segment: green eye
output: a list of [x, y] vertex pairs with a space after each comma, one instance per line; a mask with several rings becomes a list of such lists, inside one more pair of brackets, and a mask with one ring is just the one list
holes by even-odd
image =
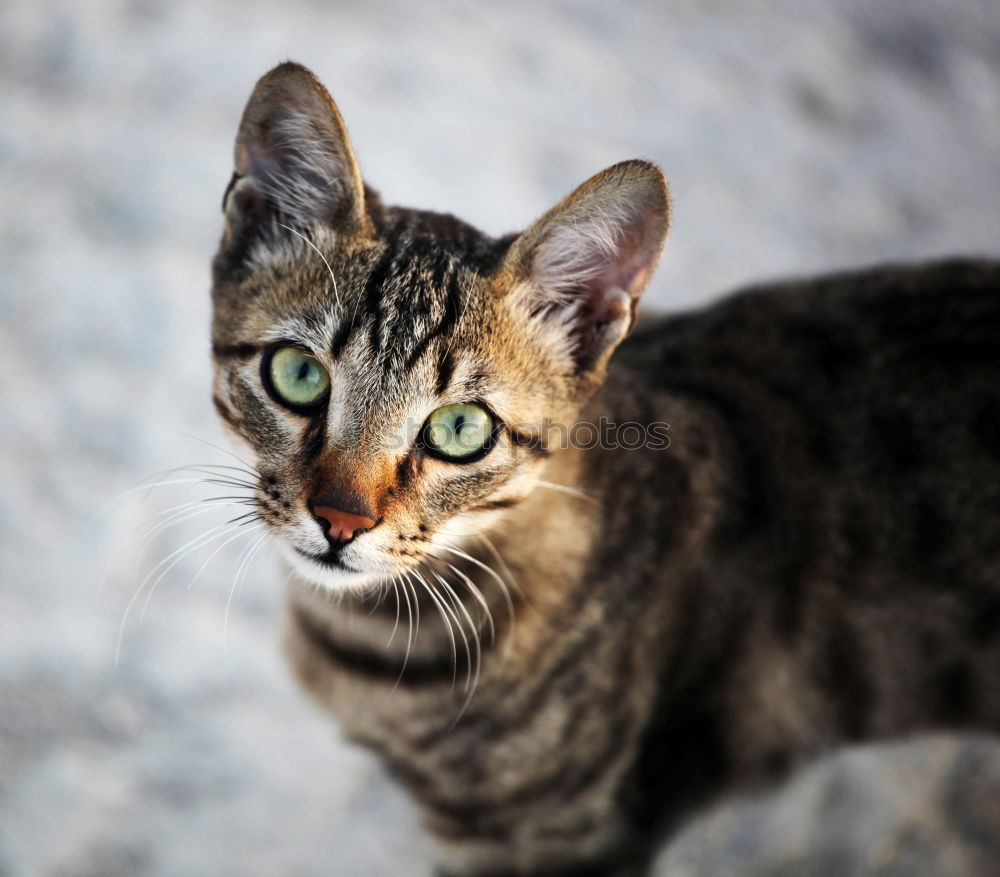
[[455, 461], [468, 461], [483, 454], [491, 445], [494, 429], [493, 419], [489, 412], [481, 406], [469, 403], [460, 403], [442, 407], [432, 412], [425, 425], [423, 434], [426, 447], [442, 458]]
[[316, 358], [295, 347], [281, 347], [274, 351], [268, 365], [268, 373], [273, 390], [280, 401], [292, 407], [306, 408], [315, 406], [325, 398], [329, 390], [330, 383], [329, 374]]

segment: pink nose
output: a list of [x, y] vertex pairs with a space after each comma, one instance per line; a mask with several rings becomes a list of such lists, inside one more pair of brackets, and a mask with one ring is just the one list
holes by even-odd
[[351, 514], [329, 506], [314, 506], [313, 513], [316, 517], [325, 521], [330, 525], [326, 536], [333, 542], [344, 542], [353, 538], [356, 532], [372, 528], [377, 523], [374, 519], [359, 515]]

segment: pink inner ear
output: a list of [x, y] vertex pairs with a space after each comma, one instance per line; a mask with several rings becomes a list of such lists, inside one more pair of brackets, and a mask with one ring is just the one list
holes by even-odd
[[635, 320], [639, 297], [650, 276], [656, 251], [651, 252], [642, 225], [643, 217], [636, 216], [636, 224], [627, 229], [621, 229], [615, 239], [613, 249], [605, 247], [590, 252], [590, 265], [577, 263], [578, 281], [564, 301], [574, 309], [570, 331], [578, 364], [583, 368], [596, 361], [609, 346], [615, 344], [631, 327]]
[[583, 307], [581, 317], [587, 314], [592, 322], [613, 323], [625, 317], [631, 321], [634, 317], [635, 306], [639, 296], [648, 281], [651, 271], [651, 259], [640, 230], [633, 229], [622, 234], [616, 242], [615, 253], [603, 255], [606, 261], [604, 267], [593, 274], [583, 285], [590, 302], [589, 308]]
[[666, 235], [669, 219], [669, 204], [663, 176], [649, 163], [629, 162], [609, 169], [581, 186], [519, 238], [513, 256], [521, 266], [525, 253], [529, 254], [531, 283], [522, 287], [517, 297], [533, 317], [543, 319], [569, 343], [580, 372], [598, 365], [623, 338], [634, 323], [637, 302], [654, 269]]
[[641, 229], [633, 229], [622, 233], [615, 243], [615, 253], [606, 255], [606, 264], [603, 270], [599, 271], [588, 285], [595, 292], [612, 289], [623, 290], [631, 296], [637, 296], [645, 286], [649, 278], [651, 265], [651, 257]]

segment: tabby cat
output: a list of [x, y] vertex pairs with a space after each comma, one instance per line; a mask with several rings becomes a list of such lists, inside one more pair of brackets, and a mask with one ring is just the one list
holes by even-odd
[[256, 509], [291, 569], [287, 648], [297, 675], [352, 739], [374, 750], [416, 800], [440, 850], [440, 873], [450, 875], [633, 875], [645, 873], [656, 845], [688, 816], [724, 792], [761, 785], [836, 744], [938, 728], [1000, 728], [1000, 263], [965, 261], [880, 269], [753, 289], [692, 314], [636, 322], [636, 305], [662, 250], [671, 211], [663, 175], [648, 161], [623, 161], [588, 180], [523, 233], [494, 240], [450, 215], [385, 206], [363, 180], [337, 107], [313, 73], [287, 62], [261, 78], [244, 112], [235, 147], [235, 171], [224, 198], [226, 227], [214, 265], [214, 402], [224, 423], [251, 451], [257, 470]]

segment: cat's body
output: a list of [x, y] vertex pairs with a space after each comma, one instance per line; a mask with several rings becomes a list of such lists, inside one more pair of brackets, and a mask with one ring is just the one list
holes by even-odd
[[[490, 535], [525, 595], [545, 595], [542, 609], [520, 604], [509, 655], [490, 650], [476, 696], [454, 726], [465, 688], [453, 685], [449, 643], [433, 611], [406, 671], [384, 651], [396, 610], [297, 595], [290, 642], [301, 675], [358, 740], [372, 746], [423, 805], [440, 835], [483, 846], [493, 862], [524, 862], [524, 873], [553, 873], [560, 857], [576, 857], [571, 874], [594, 855], [615, 863], [640, 838], [724, 789], [774, 777], [802, 759], [840, 743], [941, 727], [1000, 726], [1000, 265], [955, 262], [920, 268], [896, 267], [749, 292], [697, 314], [648, 324], [624, 343], [586, 419], [670, 423], [670, 449], [577, 452], [564, 481], [559, 460], [551, 480], [583, 487], [597, 502], [549, 492], [521, 505], [521, 519]], [[489, 576], [469, 571], [490, 592]]]
[[[287, 644], [297, 674], [352, 738], [374, 749], [421, 806], [449, 875], [640, 874], [663, 833], [724, 791], [752, 787], [837, 744], [939, 728], [1000, 728], [1000, 264], [968, 261], [883, 269], [749, 291], [698, 313], [640, 324], [607, 365], [663, 243], [666, 193], [647, 164], [619, 165], [584, 186], [519, 238], [493, 241], [452, 218], [384, 208], [361, 184], [338, 116], [328, 176], [341, 187], [324, 223], [302, 213], [302, 185], [293, 203], [274, 196], [279, 167], [316, 192], [316, 155], [297, 165], [268, 138], [292, 106], [320, 138], [314, 79], [288, 64], [263, 79], [241, 128], [227, 236], [216, 262], [216, 401], [223, 418], [258, 454], [260, 517], [294, 546]], [[493, 413], [492, 441], [460, 462], [437, 455], [404, 422], [475, 400]], [[274, 345], [307, 349], [332, 386], [318, 403], [274, 405]], [[323, 571], [302, 562], [325, 531], [333, 543]], [[318, 252], [279, 231], [288, 224], [306, 231]], [[522, 308], [523, 290], [547, 289], [555, 295]], [[588, 237], [579, 230], [597, 216], [602, 226]]]

